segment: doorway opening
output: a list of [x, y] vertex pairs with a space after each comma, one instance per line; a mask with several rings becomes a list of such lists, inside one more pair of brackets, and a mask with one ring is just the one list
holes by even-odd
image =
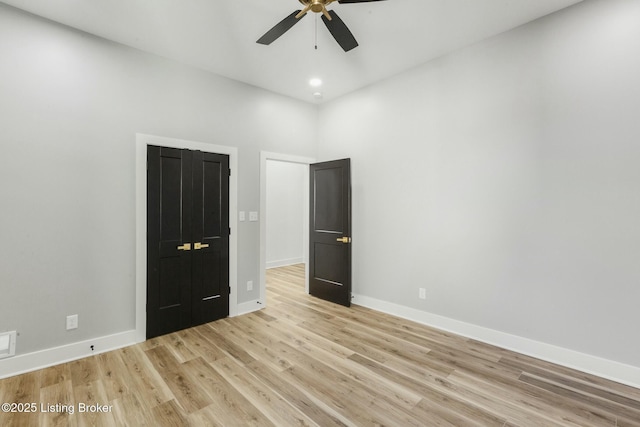
[[299, 274], [304, 270], [304, 289], [308, 294], [308, 221], [309, 199], [309, 166], [315, 159], [267, 152], [261, 152], [261, 176], [260, 209], [262, 213], [260, 217], [260, 301], [267, 305], [267, 269], [272, 269], [269, 280], [279, 272], [292, 269]]

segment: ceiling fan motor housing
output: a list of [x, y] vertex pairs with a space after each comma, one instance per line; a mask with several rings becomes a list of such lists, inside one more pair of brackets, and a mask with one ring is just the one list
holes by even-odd
[[322, 13], [325, 8], [327, 4], [331, 3], [331, 1], [323, 0], [298, 0], [304, 5], [310, 7], [310, 10], [316, 13]]

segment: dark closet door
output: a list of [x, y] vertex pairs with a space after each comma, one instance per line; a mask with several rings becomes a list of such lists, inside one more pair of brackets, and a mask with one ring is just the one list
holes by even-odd
[[194, 243], [193, 258], [193, 289], [192, 300], [194, 324], [200, 324], [227, 317], [229, 312], [229, 156], [199, 152], [194, 152], [193, 171], [193, 239]]
[[148, 166], [147, 201], [147, 339], [228, 316], [229, 272], [229, 188], [229, 161], [227, 156], [164, 147], [148, 146], [147, 154]]
[[314, 164], [310, 165], [310, 217], [309, 290], [311, 295], [346, 306], [350, 306], [351, 295], [351, 204], [350, 159], [339, 160]]
[[185, 150], [148, 146], [147, 226], [148, 230], [147, 247], [147, 337], [149, 338], [189, 327], [191, 323], [191, 287], [192, 279], [191, 264], [192, 190], [191, 184], [192, 170], [192, 152]]

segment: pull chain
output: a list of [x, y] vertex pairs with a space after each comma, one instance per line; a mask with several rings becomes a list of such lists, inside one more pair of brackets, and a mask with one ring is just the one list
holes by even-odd
[[318, 48], [317, 41], [317, 37], [318, 29], [317, 31], [318, 23], [318, 14], [314, 14], [316, 15], [315, 24], [315, 50], [319, 49]]

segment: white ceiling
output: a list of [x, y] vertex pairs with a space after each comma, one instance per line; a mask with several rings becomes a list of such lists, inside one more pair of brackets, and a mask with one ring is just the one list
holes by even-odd
[[[393, 0], [355, 4], [332, 4], [327, 8], [336, 11], [361, 45], [346, 54], [335, 42], [317, 15], [311, 13], [270, 46], [259, 45], [254, 42], [274, 25], [302, 5], [296, 0], [0, 0], [5, 3], [92, 34], [282, 94], [310, 102], [318, 102], [311, 94], [316, 90], [309, 87], [308, 82], [311, 77], [320, 77], [324, 82], [321, 90], [326, 101], [393, 75], [447, 53], [518, 26], [581, 1], [577, 0]], [[313, 49], [317, 23], [318, 50]]]

